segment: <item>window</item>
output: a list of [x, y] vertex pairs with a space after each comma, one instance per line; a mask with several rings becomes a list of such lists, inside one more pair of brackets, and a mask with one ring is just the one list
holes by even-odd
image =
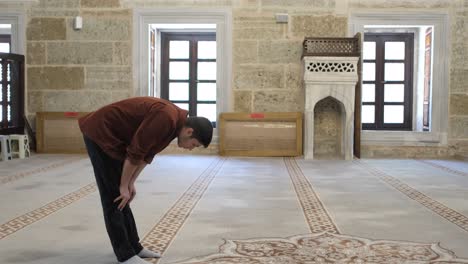
[[[0, 116], [1, 128], [6, 128], [10, 127], [12, 123], [11, 112], [12, 105], [11, 94], [11, 69], [12, 63], [7, 60], [7, 58], [1, 58], [0, 70]], [[0, 35], [0, 53], [10, 53], [10, 49], [11, 39], [10, 35]]]
[[217, 89], [216, 56], [217, 52], [216, 47], [216, 33], [163, 33], [161, 35], [161, 97], [169, 100], [184, 109], [188, 110], [190, 116], [203, 116], [212, 121], [214, 126], [216, 125], [216, 93]]
[[0, 134], [13, 134], [17, 133], [24, 134], [24, 60], [24, 56], [15, 54], [10, 54], [0, 53]]
[[362, 117], [363, 129], [368, 130], [412, 130], [412, 114], [413, 68], [414, 34], [410, 33], [364, 33], [363, 60], [362, 110]]
[[[361, 137], [363, 145], [387, 145], [404, 144], [408, 146], [431, 146], [448, 143], [448, 114], [449, 92], [447, 88], [449, 84], [450, 36], [450, 26], [448, 13], [444, 12], [425, 13], [408, 11], [394, 12], [380, 12], [372, 11], [370, 12], [355, 12], [350, 14], [349, 23], [349, 35], [354, 35], [360, 31], [364, 37], [366, 33], [413, 33], [415, 37], [414, 41], [413, 108], [412, 114], [413, 130], [363, 130]], [[427, 96], [427, 129], [423, 126], [424, 110], [424, 82], [428, 83]], [[431, 47], [427, 54], [431, 54], [431, 60], [425, 60], [425, 38], [429, 28], [430, 29]], [[428, 74], [423, 74], [427, 63]]]
[[[210, 32], [215, 34], [216, 38], [216, 50], [217, 54], [216, 59], [217, 66], [216, 81], [217, 86], [216, 95], [216, 117], [219, 113], [232, 111], [232, 59], [233, 18], [231, 9], [195, 8], [167, 8], [159, 7], [154, 9], [150, 8], [138, 9], [134, 9], [134, 17], [133, 30], [135, 37], [133, 45], [133, 57], [134, 94], [140, 96], [149, 96], [162, 97], [162, 71], [161, 67], [162, 55], [162, 51], [161, 34], [169, 32]], [[156, 32], [155, 64], [154, 71], [151, 71], [151, 64], [150, 33], [153, 28]], [[213, 132], [213, 143], [218, 142], [218, 132], [216, 127]], [[151, 85], [151, 74], [155, 73], [155, 82]]]
[[11, 124], [11, 67], [11, 63], [5, 57], [0, 60], [1, 63], [0, 68], [0, 80], [1, 84], [0, 95], [0, 116], [1, 128], [8, 128]]

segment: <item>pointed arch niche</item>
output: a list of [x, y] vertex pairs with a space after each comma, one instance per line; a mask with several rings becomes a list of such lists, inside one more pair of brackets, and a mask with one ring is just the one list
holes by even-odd
[[334, 158], [350, 160], [353, 158], [354, 109], [355, 87], [358, 80], [358, 70], [357, 65], [359, 58], [358, 56], [352, 56], [348, 57], [342, 56], [333, 57], [317, 56], [307, 56], [307, 52], [303, 58], [304, 68], [305, 108], [304, 155], [305, 159], [324, 158]]
[[330, 96], [322, 99], [315, 104], [314, 111], [314, 151], [313, 155], [315, 159], [345, 159], [344, 147], [344, 136], [343, 132], [346, 125], [345, 120], [346, 115], [344, 106], [341, 102]]

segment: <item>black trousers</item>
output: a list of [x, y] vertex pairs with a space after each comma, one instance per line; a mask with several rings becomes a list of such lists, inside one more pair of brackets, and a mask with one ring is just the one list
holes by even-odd
[[139, 242], [139, 238], [136, 226], [132, 212], [128, 203], [122, 211], [117, 208], [119, 203], [112, 202], [120, 195], [120, 183], [123, 166], [123, 161], [116, 160], [107, 155], [97, 144], [90, 139], [84, 136], [84, 141], [93, 166], [95, 176], [101, 199], [105, 224], [115, 254], [119, 262], [125, 261], [139, 253], [143, 248]]

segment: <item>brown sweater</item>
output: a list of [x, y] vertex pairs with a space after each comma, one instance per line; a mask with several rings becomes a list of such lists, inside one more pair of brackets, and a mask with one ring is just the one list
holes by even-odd
[[176, 106], [170, 102], [162, 99], [151, 97], [136, 97], [117, 102], [103, 107], [79, 119], [79, 125], [83, 134], [92, 140], [101, 147], [104, 152], [113, 158], [119, 160], [129, 159], [134, 164], [143, 161], [147, 163], [151, 163], [155, 155], [169, 145], [172, 140], [176, 137], [186, 121], [188, 112]]

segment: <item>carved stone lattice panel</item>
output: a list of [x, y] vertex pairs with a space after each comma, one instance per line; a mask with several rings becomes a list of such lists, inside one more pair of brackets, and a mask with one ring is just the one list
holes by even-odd
[[306, 67], [306, 69], [310, 72], [356, 72], [356, 68], [353, 63], [345, 62], [310, 62]]
[[358, 56], [359, 52], [359, 42], [358, 38], [306, 38], [303, 43], [303, 56]]

